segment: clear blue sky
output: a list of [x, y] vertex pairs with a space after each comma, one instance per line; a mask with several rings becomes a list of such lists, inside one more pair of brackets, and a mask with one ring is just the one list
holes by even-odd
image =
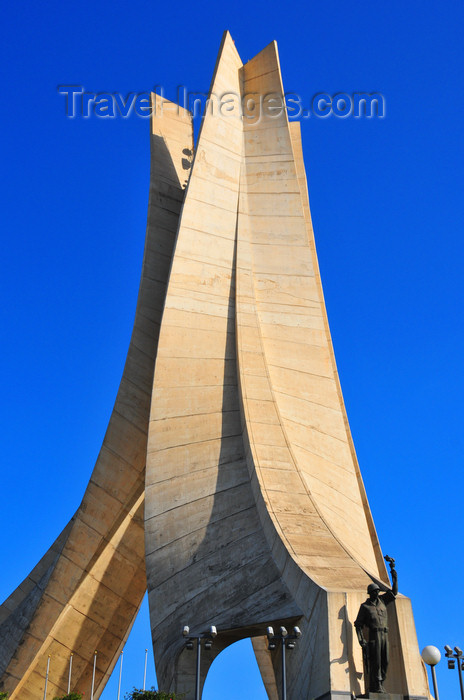
[[[223, 29], [229, 28], [244, 61], [274, 39], [278, 40], [285, 90], [298, 92], [308, 103], [315, 93], [379, 91], [386, 97], [385, 119], [306, 119], [302, 131], [313, 218], [329, 317], [348, 414], [369, 499], [383, 550], [397, 559], [401, 592], [412, 597], [420, 648], [427, 644], [464, 646], [463, 563], [462, 543], [464, 424], [463, 237], [463, 6], [460, 0], [445, 3], [391, 0], [303, 2], [161, 3], [142, 1], [20, 2], [6, 4], [2, 14], [1, 205], [2, 274], [0, 279], [2, 475], [3, 502], [0, 597], [5, 598], [37, 562], [78, 506], [100, 448], [119, 383], [132, 327], [144, 244], [149, 177], [149, 123], [142, 119], [67, 119], [57, 85], [74, 82], [93, 92], [147, 91], [158, 83], [172, 98], [179, 83], [199, 92], [208, 88]], [[204, 700], [237, 698], [245, 686], [248, 697], [265, 698], [247, 642], [224, 653], [213, 665]], [[126, 648], [124, 688], [142, 684], [144, 650], [150, 643], [146, 605]], [[458, 697], [458, 678], [442, 661], [437, 671], [442, 698]], [[114, 677], [102, 700], [116, 698]]]

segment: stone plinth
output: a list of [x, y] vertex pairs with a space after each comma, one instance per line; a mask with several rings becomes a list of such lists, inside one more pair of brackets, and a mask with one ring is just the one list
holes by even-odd
[[381, 693], [369, 692], [371, 693], [355, 696], [360, 699], [373, 700], [429, 700], [430, 696], [407, 695], [387, 693]]

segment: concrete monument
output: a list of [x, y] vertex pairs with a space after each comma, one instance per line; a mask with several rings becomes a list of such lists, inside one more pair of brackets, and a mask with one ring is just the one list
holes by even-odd
[[[348, 699], [363, 692], [363, 653], [356, 641], [355, 619], [369, 583], [389, 592], [390, 585], [360, 473], [344, 407], [326, 314], [314, 242], [298, 123], [289, 123], [283, 104], [283, 88], [275, 42], [243, 66], [229, 33], [224, 33], [199, 138], [194, 152], [191, 113], [153, 95], [151, 180], [146, 243], [136, 317], [123, 378], [104, 442], [80, 508], [42, 560], [0, 609], [2, 687], [16, 700], [35, 700], [43, 694], [47, 660], [51, 654], [50, 697], [66, 690], [69, 655], [73, 652], [74, 686], [90, 685], [94, 653], [97, 649], [96, 698], [100, 695], [122, 649], [147, 586], [156, 666], [160, 687], [193, 696], [196, 657], [184, 647], [183, 624], [197, 635], [215, 624], [218, 633], [211, 650], [202, 654], [201, 683], [217, 653], [236, 640], [251, 636], [269, 698], [278, 699], [281, 669], [279, 653], [267, 651], [266, 626], [299, 625], [303, 635], [287, 659], [288, 698]], [[390, 667], [384, 685], [392, 698], [429, 698], [426, 674], [420, 659], [410, 601], [399, 594], [389, 610]]]

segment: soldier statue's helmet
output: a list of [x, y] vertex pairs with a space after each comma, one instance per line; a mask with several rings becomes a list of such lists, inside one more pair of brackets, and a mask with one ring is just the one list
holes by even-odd
[[367, 589], [367, 593], [369, 594], [374, 591], [376, 590], [380, 590], [380, 588], [376, 583], [372, 583], [368, 585]]

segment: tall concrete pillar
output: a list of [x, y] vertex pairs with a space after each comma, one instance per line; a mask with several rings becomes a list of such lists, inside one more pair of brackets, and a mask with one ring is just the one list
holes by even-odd
[[192, 115], [167, 103], [161, 108], [160, 98], [155, 97], [151, 141], [151, 172], [146, 241], [135, 321], [123, 375], [104, 441], [81, 505], [66, 528], [32, 572], [0, 607], [0, 689], [9, 691], [11, 700], [36, 700], [43, 697], [48, 656], [51, 655], [48, 691], [50, 697], [67, 692], [69, 657], [73, 652], [73, 688], [90, 691], [94, 654], [97, 650], [95, 698], [99, 697], [118, 659], [129, 633], [146, 590], [144, 539], [144, 500], [147, 435], [154, 365], [168, 277], [180, 211], [183, 202], [193, 146]]
[[[226, 34], [219, 54], [178, 229], [159, 342], [153, 386], [147, 455], [145, 525], [147, 576], [156, 665], [161, 686], [192, 695], [195, 655], [185, 649], [179, 632], [185, 623], [197, 634], [214, 624], [220, 631], [211, 651], [203, 655], [202, 681], [215, 655], [225, 646], [245, 636], [252, 636], [270, 698], [279, 696], [280, 656], [269, 656], [258, 635], [273, 621], [292, 625], [296, 619], [304, 634], [288, 660], [289, 698], [342, 698], [363, 692], [361, 653], [352, 624], [369, 582], [375, 581], [386, 590], [390, 584], [364, 489], [343, 402], [327, 320], [314, 243], [298, 124], [290, 124], [283, 106], [284, 94], [275, 42], [243, 66], [230, 35]], [[392, 662], [386, 688], [396, 695], [425, 698], [428, 692], [407, 599], [400, 598], [391, 616]]]

